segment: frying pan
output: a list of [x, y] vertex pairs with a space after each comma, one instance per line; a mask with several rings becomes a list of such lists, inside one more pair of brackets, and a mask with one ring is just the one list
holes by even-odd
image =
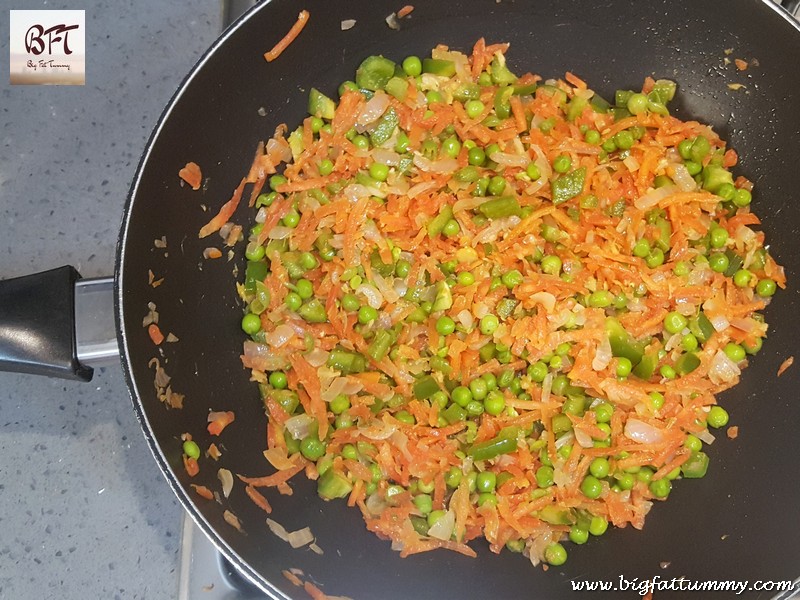
[[[800, 312], [797, 284], [800, 258], [796, 242], [800, 220], [798, 152], [800, 117], [798, 110], [800, 31], [792, 20], [769, 2], [756, 0], [555, 2], [548, 0], [455, 0], [445, 3], [419, 3], [397, 32], [383, 21], [397, 6], [361, 0], [344, 2], [271, 0], [246, 13], [202, 57], [165, 110], [145, 150], [125, 208], [115, 272], [115, 311], [123, 366], [144, 434], [165, 477], [194, 520], [238, 570], [273, 598], [305, 598], [280, 572], [297, 567], [327, 592], [362, 599], [443, 598], [562, 598], [573, 596], [571, 581], [685, 578], [689, 580], [795, 580], [800, 574], [799, 478], [793, 475], [800, 448], [799, 370], [790, 369], [778, 380], [776, 369], [793, 352]], [[439, 42], [467, 52], [480, 37], [512, 43], [507, 57], [512, 70], [558, 77], [570, 69], [606, 98], [617, 88], [636, 88], [647, 75], [677, 80], [680, 93], [671, 107], [677, 116], [709, 122], [741, 155], [738, 171], [755, 182], [754, 204], [776, 259], [787, 268], [788, 289], [778, 293], [765, 312], [771, 329], [763, 350], [752, 359], [738, 386], [720, 397], [741, 433], [734, 442], [722, 437], [708, 449], [713, 464], [706, 479], [678, 482], [668, 501], [653, 507], [643, 532], [617, 528], [579, 548], [570, 545], [567, 564], [544, 571], [517, 554], [492, 555], [484, 542], [476, 541], [477, 560], [442, 551], [402, 559], [364, 527], [360, 513], [341, 502], [324, 502], [316, 496], [315, 485], [297, 476], [291, 497], [267, 492], [274, 518], [289, 530], [310, 526], [325, 554], [293, 549], [266, 530], [265, 515], [238, 487], [220, 504], [198, 498], [190, 483], [220, 489], [216, 476], [219, 466], [251, 477], [272, 471], [264, 458], [266, 421], [257, 390], [240, 364], [242, 310], [234, 285], [244, 267], [243, 248], [235, 248], [232, 260], [205, 261], [201, 255], [210, 240], [198, 240], [197, 231], [229, 196], [250, 164], [257, 142], [268, 138], [278, 123], [296, 124], [304, 117], [308, 88], [314, 86], [331, 95], [367, 55], [380, 53], [398, 60], [410, 54], [424, 55]], [[201, 473], [190, 479], [183, 468], [180, 435], [189, 431], [203, 448], [221, 440], [224, 454], [217, 464], [201, 458]], [[156, 356], [166, 369], [174, 390], [186, 395], [182, 410], [168, 410], [156, 395], [149, 361]], [[267, 64], [262, 56], [293, 23], [302, 7], [312, 13], [309, 25], [277, 61]], [[181, 341], [156, 350], [141, 323], [150, 302], [156, 303], [162, 330], [173, 332]], [[205, 433], [208, 410], [235, 410], [236, 420], [219, 440]], [[202, 193], [180, 185], [177, 171], [190, 159], [202, 166], [206, 180]], [[726, 49], [759, 64], [742, 73], [724, 61]], [[49, 372], [90, 376], [77, 359], [68, 359]], [[46, 371], [57, 355], [27, 362], [27, 371]], [[223, 510], [233, 512], [242, 522], [243, 533], [224, 522]], [[24, 286], [5, 281], [3, 303]], [[232, 219], [244, 225], [252, 217], [243, 206]], [[744, 592], [741, 597], [770, 598], [774, 590]], [[358, 21], [353, 29], [341, 32], [340, 21], [349, 17]], [[632, 588], [602, 597], [633, 597], [639, 593]], [[148, 271], [165, 280], [158, 288], [149, 284]], [[0, 356], [2, 368], [10, 368], [15, 356]], [[76, 274], [65, 271], [63, 286], [71, 286]], [[166, 249], [154, 246], [155, 239], [166, 239]], [[745, 88], [730, 90], [728, 83], [744, 83]], [[74, 342], [59, 340], [72, 350]]]

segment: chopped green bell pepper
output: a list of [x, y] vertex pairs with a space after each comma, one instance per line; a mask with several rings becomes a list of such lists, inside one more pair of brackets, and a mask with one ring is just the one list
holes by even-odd
[[551, 194], [552, 202], [557, 205], [567, 201], [577, 196], [582, 192], [586, 175], [586, 167], [580, 167], [570, 172], [563, 174], [551, 183]]

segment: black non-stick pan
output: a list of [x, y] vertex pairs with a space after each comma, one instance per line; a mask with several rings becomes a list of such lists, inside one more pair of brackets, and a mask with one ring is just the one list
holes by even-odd
[[[235, 23], [198, 63], [163, 114], [143, 155], [125, 210], [116, 265], [116, 311], [123, 364], [147, 440], [170, 485], [198, 524], [238, 569], [275, 599], [307, 597], [282, 575], [282, 570], [296, 567], [328, 593], [360, 599], [457, 598], [564, 598], [573, 596], [573, 581], [602, 580], [630, 588], [601, 597], [636, 597], [642, 579], [750, 582], [741, 597], [772, 598], [779, 589], [752, 590], [756, 581], [792, 581], [800, 576], [800, 478], [795, 467], [800, 453], [800, 371], [795, 365], [778, 379], [778, 366], [795, 352], [799, 319], [800, 140], [800, 30], [788, 15], [769, 2], [757, 0], [555, 2], [551, 0], [454, 0], [450, 2], [419, 2], [397, 31], [386, 26], [385, 17], [402, 6], [364, 0], [349, 2], [272, 0], [257, 7]], [[437, 43], [468, 52], [479, 37], [512, 43], [507, 56], [513, 70], [557, 78], [571, 70], [608, 98], [616, 88], [637, 88], [647, 76], [677, 80], [679, 88], [674, 114], [709, 122], [742, 157], [736, 171], [755, 181], [754, 209], [762, 218], [772, 255], [786, 267], [789, 288], [778, 293], [765, 312], [771, 330], [763, 349], [744, 371], [741, 384], [720, 398], [740, 432], [734, 441], [722, 435], [708, 450], [713, 463], [706, 479], [678, 481], [668, 501], [654, 506], [643, 531], [613, 530], [579, 548], [569, 544], [569, 562], [545, 572], [518, 554], [493, 555], [483, 541], [474, 542], [477, 560], [442, 551], [401, 559], [386, 543], [367, 531], [358, 510], [318, 498], [313, 484], [298, 476], [291, 497], [267, 491], [274, 519], [290, 530], [309, 526], [325, 554], [290, 547], [267, 530], [264, 513], [247, 498], [241, 485], [220, 503], [199, 498], [190, 483], [219, 490], [218, 467], [254, 477], [272, 472], [264, 457], [267, 423], [257, 390], [240, 363], [242, 310], [234, 286], [244, 267], [243, 247], [235, 248], [233, 259], [203, 260], [209, 240], [198, 240], [197, 231], [230, 195], [249, 166], [257, 141], [267, 139], [281, 122], [292, 127], [304, 117], [309, 87], [332, 94], [367, 55], [381, 53], [398, 61], [410, 54], [425, 55]], [[208, 410], [235, 410], [236, 421], [221, 439], [224, 453], [218, 464], [202, 458], [199, 476], [188, 478], [182, 462], [181, 433], [191, 433], [203, 449], [216, 439], [205, 433]], [[311, 12], [308, 26], [278, 60], [268, 64], [262, 56], [289, 28], [302, 8]], [[185, 395], [182, 410], [169, 409], [157, 397], [151, 360], [155, 356], [171, 377], [172, 390]], [[174, 333], [181, 341], [155, 348], [141, 324], [151, 302], [157, 306], [162, 331]], [[177, 172], [188, 160], [201, 164], [205, 181], [202, 193], [181, 185]], [[733, 593], [658, 592], [655, 597], [733, 597]], [[725, 61], [727, 48], [752, 66], [742, 73]], [[222, 518], [227, 509], [241, 520], [242, 533]], [[232, 220], [245, 225], [251, 216], [243, 205]], [[355, 28], [342, 31], [343, 19], [356, 19]], [[165, 282], [152, 287], [149, 271]]]

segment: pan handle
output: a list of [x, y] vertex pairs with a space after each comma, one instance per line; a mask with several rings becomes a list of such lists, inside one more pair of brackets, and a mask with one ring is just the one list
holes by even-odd
[[115, 360], [118, 354], [113, 314], [113, 282], [112, 278], [82, 279], [75, 267], [66, 266], [43, 272], [7, 280], [0, 281], [0, 371], [36, 374], [75, 380], [90, 381], [93, 375], [93, 367]]

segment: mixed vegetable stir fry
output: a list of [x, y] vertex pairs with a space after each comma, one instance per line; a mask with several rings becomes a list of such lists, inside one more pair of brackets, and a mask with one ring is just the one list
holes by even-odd
[[570, 72], [561, 81], [513, 73], [504, 60], [508, 45], [477, 42], [469, 56], [439, 45], [428, 58], [406, 57], [401, 63], [371, 55], [333, 97], [311, 88], [307, 118], [293, 132], [282, 126], [258, 151], [247, 180], [257, 186], [250, 201], [258, 212], [246, 247], [247, 269], [239, 292], [246, 303], [243, 363], [257, 380], [269, 420], [267, 458], [277, 472], [265, 477], [241, 478], [252, 486], [282, 486], [299, 471], [316, 480], [323, 499], [342, 498], [362, 511], [367, 527], [405, 555], [443, 547], [474, 557], [469, 541], [483, 536], [494, 553], [506, 549], [557, 566], [566, 560], [565, 540], [581, 545], [610, 526], [641, 528], [654, 501], [667, 499], [676, 480], [704, 477], [710, 462], [704, 448], [729, 418], [714, 395], [736, 384], [749, 355], [758, 352], [768, 329], [760, 312], [786, 279], [766, 249], [752, 206], [751, 182], [730, 172], [738, 157], [707, 125], [670, 116], [668, 105], [677, 91], [674, 81], [646, 79], [641, 91], [621, 90], [608, 102]]

